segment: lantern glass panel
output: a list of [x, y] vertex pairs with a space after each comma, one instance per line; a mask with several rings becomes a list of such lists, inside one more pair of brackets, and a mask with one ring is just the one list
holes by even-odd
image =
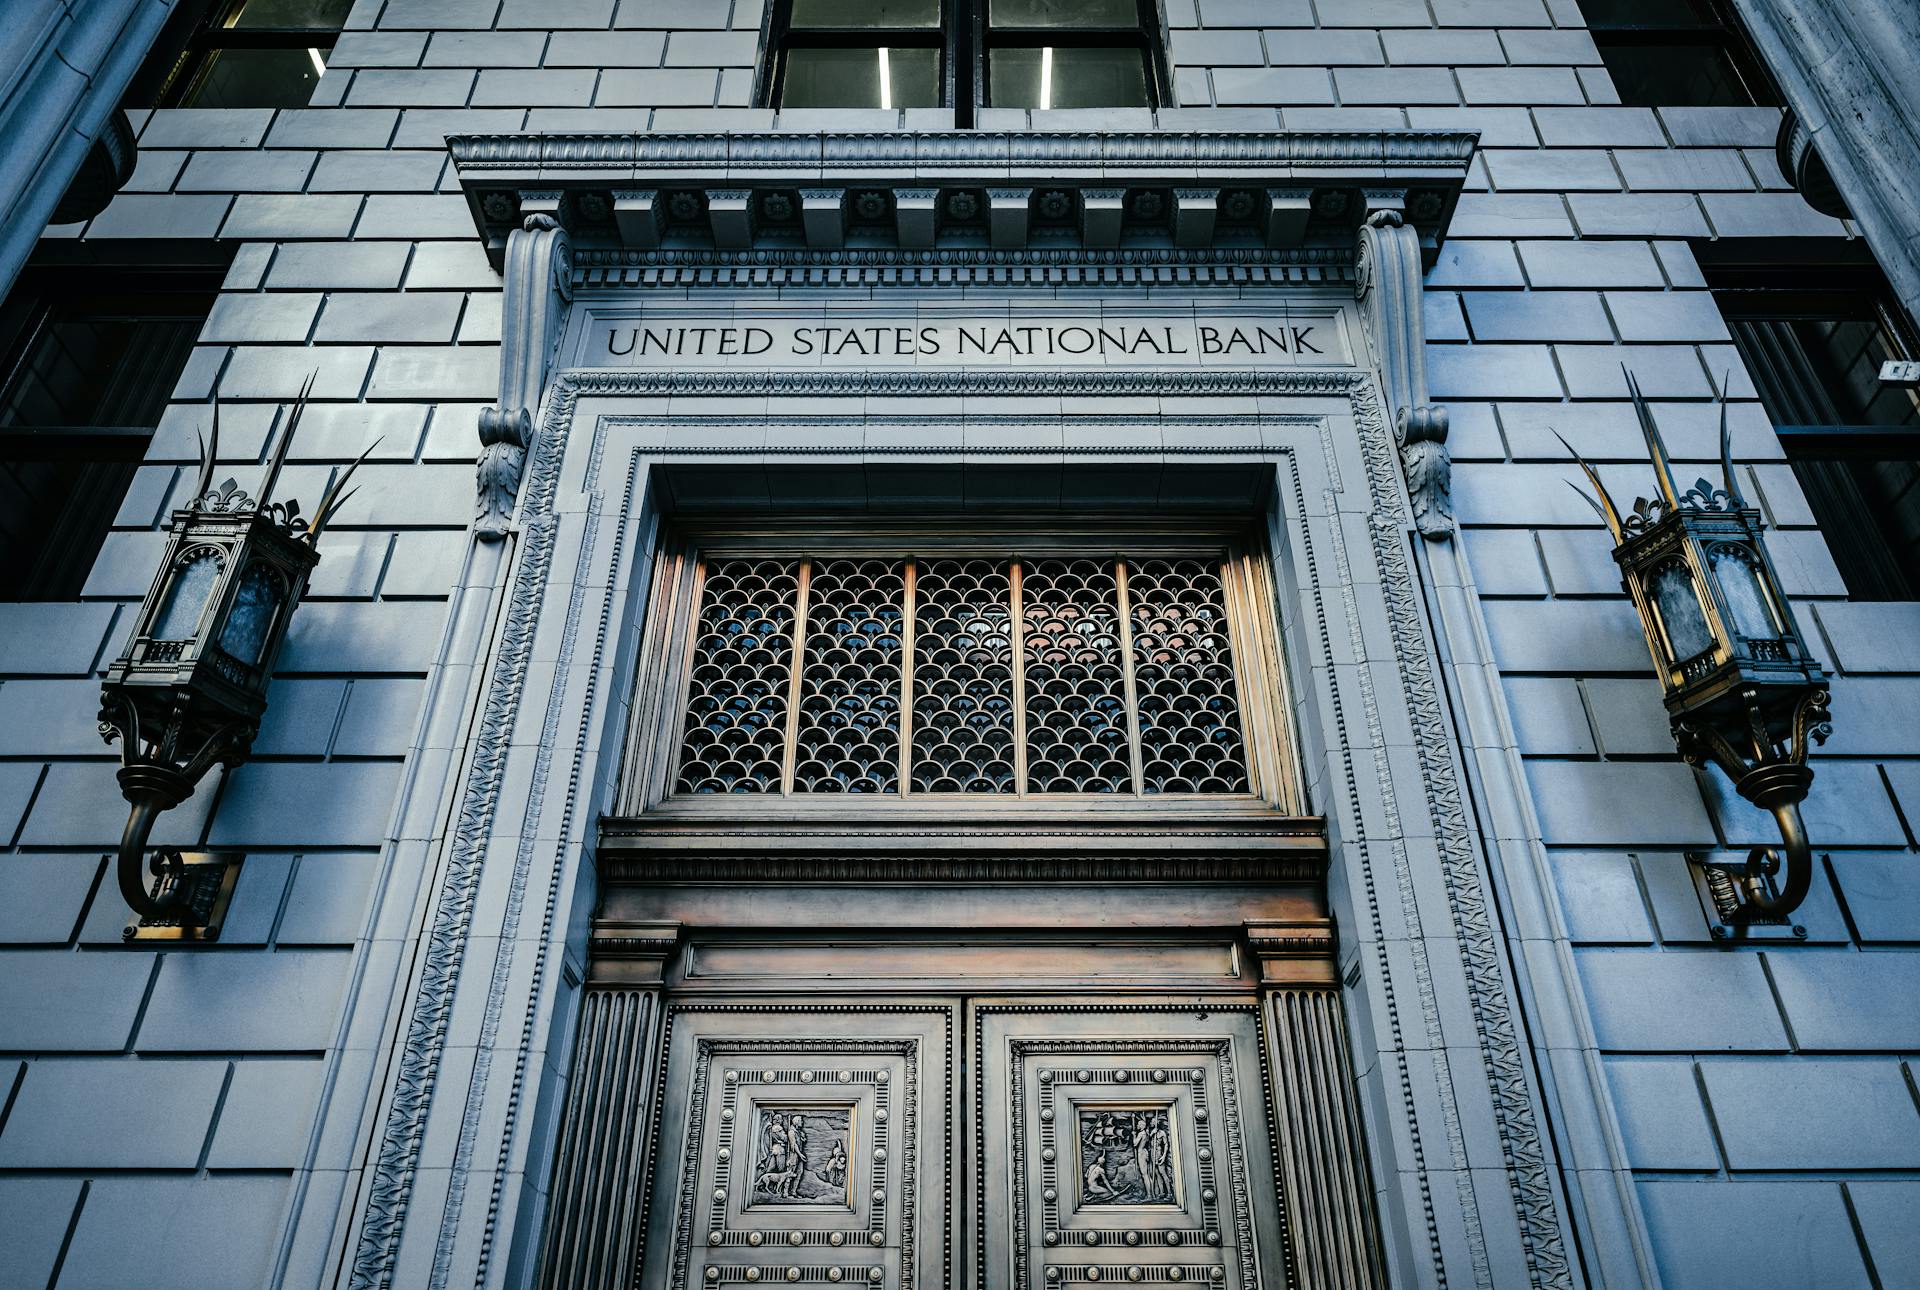
[[1683, 562], [1675, 561], [1660, 566], [1653, 573], [1649, 581], [1652, 598], [1658, 610], [1670, 650], [1676, 663], [1690, 659], [1713, 647], [1714, 640], [1689, 569]]
[[218, 583], [226, 563], [218, 553], [208, 547], [190, 553], [176, 568], [151, 631], [152, 639], [180, 642], [193, 639], [198, 633], [206, 606]]
[[220, 639], [220, 648], [233, 657], [251, 666], [258, 663], [285, 593], [285, 582], [279, 573], [263, 561], [256, 561], [247, 567]]
[[1740, 637], [1750, 640], [1777, 640], [1781, 634], [1768, 605], [1751, 552], [1740, 546], [1723, 544], [1711, 548], [1710, 561], [1732, 615], [1734, 629]]

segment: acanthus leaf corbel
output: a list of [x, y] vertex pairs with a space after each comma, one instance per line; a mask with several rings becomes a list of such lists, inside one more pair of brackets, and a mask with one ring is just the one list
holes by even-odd
[[1451, 500], [1451, 463], [1446, 441], [1449, 427], [1447, 410], [1430, 403], [1424, 357], [1423, 266], [1419, 234], [1398, 209], [1387, 207], [1371, 212], [1359, 231], [1355, 292], [1370, 347], [1381, 374], [1384, 396], [1394, 424], [1415, 525], [1424, 538], [1439, 540], [1450, 537], [1454, 528]]
[[497, 405], [483, 409], [478, 420], [480, 451], [477, 465], [476, 534], [484, 540], [498, 540], [508, 532], [528, 452], [532, 444], [538, 407], [572, 296], [570, 243], [566, 231], [552, 213], [532, 212], [508, 237], [503, 266], [503, 301], [499, 397]]

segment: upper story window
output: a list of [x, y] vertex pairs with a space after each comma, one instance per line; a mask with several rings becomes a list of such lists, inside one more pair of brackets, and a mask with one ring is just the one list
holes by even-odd
[[1042, 108], [1156, 106], [1162, 101], [1166, 75], [1158, 17], [1152, 0], [775, 0], [764, 99], [771, 107], [885, 108], [952, 106], [961, 125], [968, 125], [976, 107]]
[[1634, 106], [1726, 106], [1777, 105], [1781, 100], [1728, 0], [1580, 0], [1582, 12], [1623, 104]]
[[189, 0], [178, 9], [129, 95], [129, 102], [142, 99], [160, 107], [301, 107], [309, 103], [354, 0], [204, 0], [196, 5]]
[[62, 600], [77, 598], [113, 524], [219, 289], [221, 271], [120, 270], [90, 275], [71, 270], [29, 267], [0, 308], [0, 531], [0, 600]]
[[1111, 541], [1065, 536], [1009, 543], [903, 536], [893, 539], [689, 539], [664, 559], [650, 651], [663, 699], [652, 726], [671, 751], [654, 757], [655, 800], [734, 796], [1039, 799], [1091, 795], [1162, 799], [1174, 795], [1284, 798], [1289, 784], [1270, 603], [1259, 565], [1240, 543], [1218, 539]]
[[1883, 363], [1920, 356], [1920, 343], [1877, 268], [1869, 263], [1804, 264], [1805, 245], [1796, 243], [1790, 263], [1731, 263], [1732, 251], [1702, 249], [1703, 265], [1723, 315], [1850, 593], [1857, 600], [1920, 600], [1920, 391], [1880, 380]]

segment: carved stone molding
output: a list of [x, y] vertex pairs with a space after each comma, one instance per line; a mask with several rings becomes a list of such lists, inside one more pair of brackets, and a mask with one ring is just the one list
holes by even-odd
[[1128, 133], [761, 134], [453, 135], [448, 143], [478, 227], [497, 261], [528, 211], [551, 211], [584, 246], [619, 247], [650, 257], [705, 253], [738, 263], [762, 263], [770, 254], [828, 266], [879, 253], [909, 264], [921, 256], [1124, 253], [1150, 247], [1189, 255], [1331, 246], [1350, 254], [1353, 228], [1368, 211], [1391, 206], [1436, 248], [1460, 191], [1478, 135], [1471, 132], [1397, 130], [1368, 132]]
[[503, 310], [499, 401], [480, 413], [478, 429], [481, 447], [477, 468], [476, 533], [485, 540], [497, 540], [507, 533], [533, 432], [534, 419], [573, 291], [570, 237], [550, 213], [532, 213], [507, 239], [503, 275]]
[[1355, 291], [1368, 339], [1382, 376], [1389, 415], [1394, 426], [1416, 527], [1425, 538], [1444, 539], [1453, 533], [1447, 411], [1429, 402], [1424, 353], [1423, 288], [1424, 269], [1419, 235], [1398, 210], [1387, 206], [1372, 213], [1359, 231]]

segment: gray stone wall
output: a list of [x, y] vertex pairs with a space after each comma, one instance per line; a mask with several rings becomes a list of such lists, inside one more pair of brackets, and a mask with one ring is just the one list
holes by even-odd
[[[0, 1185], [0, 1265], [19, 1286], [317, 1286], [341, 1260], [382, 1052], [396, 1024], [441, 807], [397, 794], [411, 749], [418, 784], [459, 745], [419, 726], [453, 591], [475, 581], [468, 552], [477, 412], [495, 393], [500, 298], [443, 152], [449, 131], [941, 127], [943, 112], [775, 114], [750, 107], [761, 0], [360, 0], [311, 109], [145, 113], [136, 179], [91, 225], [48, 230], [64, 239], [224, 239], [239, 245], [221, 300], [79, 604], [0, 606]], [[1911, 911], [1920, 787], [1920, 607], [1850, 603], [1686, 247], [1691, 237], [1850, 236], [1785, 189], [1771, 158], [1774, 110], [1621, 108], [1571, 0], [1166, 0], [1178, 107], [1160, 112], [986, 112], [994, 129], [1475, 127], [1484, 147], [1426, 297], [1433, 396], [1451, 409], [1461, 538], [1477, 583], [1559, 908], [1540, 944], [1572, 952], [1585, 998], [1534, 999], [1536, 1027], [1591, 1028], [1661, 1275], [1669, 1286], [1920, 1283], [1920, 1115], [1914, 1099], [1920, 918]], [[1810, 944], [1725, 951], [1709, 942], [1679, 852], [1764, 841], [1766, 821], [1673, 759], [1637, 623], [1619, 591], [1602, 529], [1569, 491], [1556, 428], [1629, 498], [1647, 478], [1618, 364], [1634, 367], [1685, 467], [1712, 457], [1713, 395], [1730, 372], [1736, 454], [1777, 528], [1771, 547], [1836, 680], [1835, 739], [1820, 758], [1809, 823], [1827, 861], [1806, 912]], [[124, 818], [109, 754], [92, 731], [97, 680], [152, 572], [211, 397], [221, 397], [227, 468], [248, 483], [302, 379], [317, 369], [316, 395], [281, 489], [311, 499], [332, 466], [381, 438], [296, 620], [254, 762], [165, 819], [158, 840], [242, 847], [250, 856], [221, 945], [208, 949], [127, 948], [104, 857]]]

